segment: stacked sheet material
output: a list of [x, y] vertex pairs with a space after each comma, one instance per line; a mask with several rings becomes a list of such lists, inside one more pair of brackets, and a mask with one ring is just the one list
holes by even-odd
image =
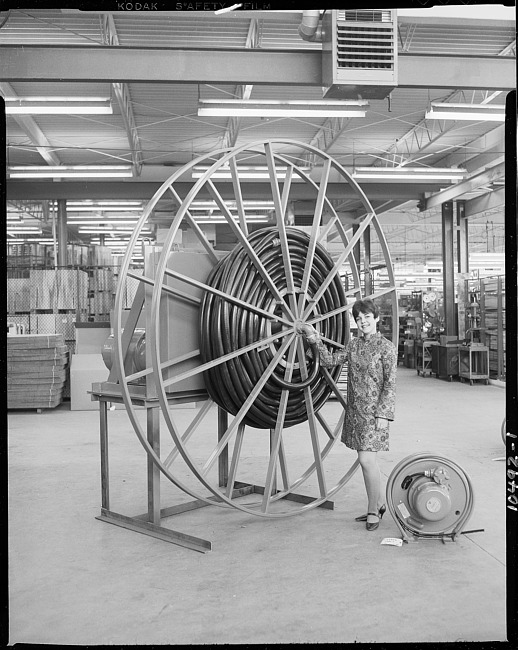
[[33, 409], [54, 408], [63, 401], [63, 388], [66, 378], [68, 362], [68, 349], [65, 343], [63, 334], [15, 334], [7, 336], [7, 367], [8, 409]]

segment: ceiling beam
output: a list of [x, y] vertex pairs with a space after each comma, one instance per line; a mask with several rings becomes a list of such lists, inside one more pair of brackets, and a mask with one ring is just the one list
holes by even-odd
[[[52, 166], [62, 164], [57, 155], [53, 152], [50, 143], [33, 118], [27, 115], [12, 115], [13, 118], [28, 137], [47, 164]], [[0, 93], [6, 98], [17, 98], [18, 96], [12, 87], [7, 83], [0, 83]]]
[[[335, 117], [328, 117], [323, 124], [317, 131], [309, 143], [313, 147], [317, 148], [326, 153], [332, 145], [339, 137], [349, 122], [351, 118]], [[311, 166], [315, 165], [320, 157], [312, 151], [304, 150], [301, 155], [301, 159]]]
[[502, 155], [505, 151], [505, 126], [502, 124], [485, 134], [475, 139], [460, 146], [460, 157], [459, 152], [448, 155], [441, 160], [440, 166], [448, 167], [457, 166], [466, 167], [470, 172], [470, 167], [465, 164], [470, 160], [472, 164], [476, 164], [476, 157], [489, 153]]
[[[241, 121], [241, 117], [237, 116], [231, 116], [228, 121], [226, 130], [223, 136], [222, 144], [222, 148], [230, 147], [234, 147], [238, 138]], [[254, 49], [258, 47], [259, 41], [259, 28], [257, 19], [253, 18], [250, 23], [245, 43], [245, 48], [250, 49]], [[252, 94], [253, 85], [249, 84], [241, 84], [236, 87], [235, 96], [239, 99], [248, 100]]]
[[503, 216], [505, 209], [505, 188], [502, 187], [501, 189], [490, 192], [480, 197], [469, 200], [465, 202], [465, 217], [473, 217], [479, 215], [484, 212], [501, 208]]
[[[124, 83], [115, 82], [111, 84], [121, 111], [121, 115], [125, 128], [131, 153], [132, 163], [135, 175], [139, 176], [141, 172], [143, 155], [133, 110], [130, 97], [128, 85]], [[103, 15], [101, 18], [101, 24], [105, 41], [111, 47], [120, 46], [118, 35], [112, 15]]]
[[459, 199], [463, 195], [479, 188], [496, 180], [504, 178], [505, 172], [505, 162], [501, 156], [499, 162], [464, 180], [450, 187], [425, 198], [420, 204], [420, 209], [423, 211], [442, 204], [448, 201]]
[[[76, 199], [150, 199], [161, 186], [163, 182], [131, 181], [65, 181], [57, 183], [50, 179], [45, 181], [30, 181], [8, 180], [6, 184], [6, 199], [11, 200]], [[370, 183], [362, 187], [369, 200], [392, 201], [402, 202], [421, 199], [425, 192], [430, 192], [430, 184], [399, 183]], [[264, 199], [271, 198], [271, 184], [267, 182], [241, 182], [242, 194], [248, 199]], [[344, 183], [328, 183], [327, 198], [343, 201], [350, 199], [358, 199], [358, 193], [356, 189]], [[315, 200], [315, 189], [305, 184], [292, 183], [290, 200]], [[222, 182], [217, 184], [224, 198], [234, 199], [234, 192], [232, 182]], [[179, 182], [174, 184], [180, 196], [184, 198], [193, 186], [192, 182]]]
[[[108, 46], [90, 47], [76, 46], [3, 45], [0, 48], [0, 77], [6, 81], [104, 82], [206, 83], [322, 86], [322, 54], [320, 50], [296, 50], [284, 51], [253, 49], [229, 50], [217, 49], [183, 49], [119, 47], [115, 49]], [[401, 53], [398, 58], [398, 87], [474, 89], [509, 91], [516, 87], [515, 57], [486, 57], [450, 55], [419, 55]]]

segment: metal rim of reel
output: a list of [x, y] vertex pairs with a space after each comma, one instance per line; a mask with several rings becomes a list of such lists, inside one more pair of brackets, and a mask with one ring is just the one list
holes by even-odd
[[[210, 409], [210, 398], [183, 433], [179, 431], [170, 413], [162, 372], [173, 361], [160, 359], [160, 337], [158, 318], [169, 256], [173, 248], [173, 240], [182, 221], [186, 220], [215, 264], [219, 260], [211, 245], [189, 212], [189, 208], [201, 189], [207, 187], [240, 242], [246, 247], [248, 230], [236, 159], [239, 154], [260, 154], [266, 156], [285, 266], [289, 270], [289, 256], [284, 219], [293, 173], [314, 189], [316, 202], [311, 233], [311, 247], [321, 236], [320, 223], [324, 208], [330, 213], [330, 220], [323, 228], [325, 235], [335, 229], [344, 246], [333, 271], [337, 273], [343, 262], [353, 260], [353, 248], [367, 227], [372, 225], [378, 238], [388, 273], [389, 286], [367, 296], [362, 294], [359, 272], [355, 263], [350, 263], [354, 286], [347, 294], [356, 298], [375, 298], [389, 294], [394, 324], [397, 323], [397, 296], [389, 251], [375, 212], [363, 191], [346, 170], [329, 155], [309, 145], [283, 139], [256, 142], [231, 149], [223, 149], [200, 157], [185, 165], [162, 184], [146, 207], [131, 237], [121, 265], [114, 312], [114, 362], [117, 368], [123, 401], [136, 435], [152, 461], [173, 484], [189, 495], [212, 505], [235, 508], [244, 512], [264, 517], [285, 517], [309, 510], [322, 504], [346, 484], [358, 467], [357, 459], [332, 488], [324, 485], [322, 463], [340, 437], [342, 417], [333, 431], [309, 407], [308, 419], [314, 458], [306, 470], [290, 483], [283, 474], [284, 489], [272, 494], [266, 488], [263, 499], [250, 507], [237, 502], [208, 480], [207, 472], [234, 435], [234, 451], [239, 444], [238, 437], [244, 435], [240, 423], [243, 414], [236, 416], [200, 470], [186, 447], [189, 438]], [[152, 320], [156, 326], [147, 334], [152, 358], [152, 366], [130, 376], [125, 374], [122, 345], [122, 307], [124, 284], [130, 276], [153, 287], [151, 306]], [[179, 206], [165, 240], [153, 280], [130, 273], [129, 265], [140, 234], [158, 201], [168, 192]], [[158, 402], [173, 444], [173, 449], [165, 460], [161, 459], [148, 441], [131, 399], [130, 382], [137, 376], [142, 377], [152, 373], [156, 382]], [[332, 169], [356, 191], [364, 207], [365, 214], [353, 237], [349, 239], [335, 209], [326, 194], [330, 173]], [[321, 495], [297, 510], [278, 512], [267, 511], [271, 504], [289, 495], [316, 471]], [[323, 174], [318, 184], [286, 157], [273, 151], [274, 145], [291, 145], [314, 154], [323, 160]], [[230, 167], [238, 216], [238, 221], [231, 214], [210, 177], [223, 165]], [[195, 166], [207, 161], [213, 163], [182, 200], [173, 186], [176, 181]], [[182, 458], [199, 483], [218, 499], [204, 495], [184, 482], [170, 470], [170, 458]], [[293, 319], [276, 339], [284, 338], [277, 355], [276, 364], [282, 359], [285, 349], [291, 348], [293, 362], [296, 350], [300, 346]], [[266, 482], [270, 487], [282, 447], [282, 421], [280, 421], [270, 458]], [[330, 439], [322, 450], [316, 437], [317, 419]], [[282, 195], [277, 182], [276, 167], [280, 163], [287, 166]], [[306, 308], [303, 319], [312, 324], [324, 320], [328, 313], [320, 318], [311, 318], [312, 308]], [[336, 384], [331, 388], [344, 406], [344, 400]], [[234, 452], [231, 471], [235, 477], [237, 469]], [[349, 303], [338, 310], [345, 313], [353, 306]], [[393, 324], [393, 338], [397, 337], [398, 328]], [[311, 268], [311, 253], [307, 265], [308, 273]], [[262, 346], [266, 341], [258, 341], [253, 345]], [[309, 405], [312, 396], [308, 393]], [[200, 366], [196, 372], [203, 372]]]
[[[393, 469], [387, 481], [386, 490], [386, 500], [389, 511], [403, 534], [404, 538], [408, 539], [407, 533], [416, 538], [427, 538], [436, 539], [449, 536], [453, 539], [461, 532], [471, 515], [474, 505], [474, 495], [471, 481], [465, 471], [455, 462], [440, 456], [425, 452], [411, 455], [401, 460]], [[408, 522], [409, 517], [403, 517], [399, 507], [402, 503], [407, 507], [408, 501], [401, 499], [402, 489], [398, 484], [412, 473], [417, 474], [422, 473], [425, 469], [432, 470], [438, 467], [453, 471], [454, 490], [462, 489], [464, 493], [462, 510], [454, 513], [447, 525], [438, 520], [434, 530], [422, 530], [418, 526]], [[413, 509], [411, 514], [419, 516]], [[428, 524], [429, 528], [434, 528], [434, 524]], [[399, 504], [395, 503], [399, 497]], [[459, 499], [459, 494], [454, 496]]]

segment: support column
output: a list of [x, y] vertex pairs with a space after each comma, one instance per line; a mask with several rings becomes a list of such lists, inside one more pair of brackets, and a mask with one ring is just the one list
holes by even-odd
[[99, 244], [100, 246], [104, 246], [105, 244], [105, 234], [101, 233], [100, 235], [99, 233]]
[[453, 202], [449, 201], [442, 204], [442, 246], [443, 268], [443, 292], [445, 323], [445, 334], [451, 336], [456, 336], [455, 313], [455, 297], [454, 274], [454, 247], [453, 236], [454, 232], [453, 221]]
[[465, 201], [456, 201], [457, 233], [457, 269], [459, 273], [469, 273], [469, 246], [468, 221], [465, 215]]
[[57, 266], [66, 266], [67, 262], [67, 216], [66, 199], [58, 199], [57, 204], [57, 242], [58, 246], [57, 255]]

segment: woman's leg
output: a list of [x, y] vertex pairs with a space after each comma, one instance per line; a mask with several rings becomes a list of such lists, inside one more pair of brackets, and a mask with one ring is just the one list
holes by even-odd
[[[363, 474], [368, 500], [368, 512], [377, 513], [379, 509], [383, 504], [381, 497], [381, 490], [380, 471], [377, 462], [377, 452], [373, 451], [358, 451], [358, 456]], [[368, 517], [367, 521], [370, 523], [377, 521], [374, 517]]]

